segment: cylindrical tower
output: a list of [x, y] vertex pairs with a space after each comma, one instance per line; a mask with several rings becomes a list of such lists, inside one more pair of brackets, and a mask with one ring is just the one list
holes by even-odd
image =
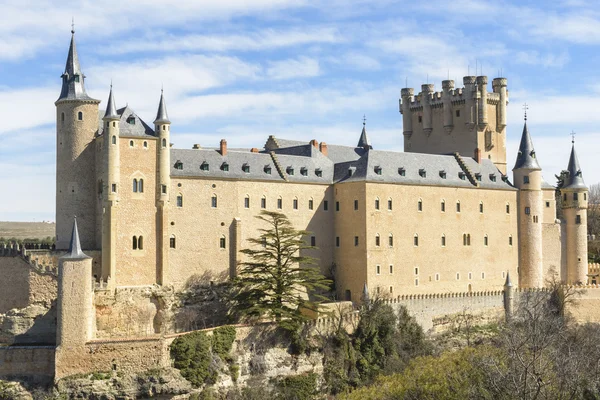
[[539, 219], [543, 214], [543, 197], [541, 189], [542, 180], [541, 169], [538, 163], [532, 141], [525, 123], [515, 166], [513, 170], [513, 183], [519, 190], [517, 199], [519, 250], [519, 286], [535, 288], [544, 286], [542, 246], [542, 226]]
[[487, 88], [488, 80], [487, 76], [478, 76], [476, 79], [478, 87], [479, 92], [478, 105], [478, 120], [479, 130], [484, 130], [487, 126], [488, 122], [487, 103], [488, 93]]
[[96, 239], [96, 211], [96, 190], [95, 155], [93, 141], [98, 129], [98, 105], [101, 101], [90, 98], [86, 93], [84, 85], [85, 77], [80, 68], [74, 37], [74, 30], [72, 36], [65, 71], [62, 76], [62, 87], [60, 96], [56, 102], [57, 133], [56, 192], [56, 243], [57, 249], [66, 249], [69, 244], [69, 237], [73, 216], [78, 216], [82, 246], [87, 249], [94, 249], [99, 248]]
[[430, 104], [433, 91], [434, 91], [434, 84], [423, 84], [421, 94], [421, 103], [423, 107], [423, 115], [422, 124], [424, 133], [427, 135], [431, 134], [432, 130], [432, 113], [431, 104]]
[[476, 97], [475, 90], [476, 76], [464, 76], [463, 79], [464, 88], [463, 93], [463, 97], [465, 101], [466, 125], [473, 125], [475, 122], [477, 117], [475, 114], [475, 106], [474, 102]]
[[410, 110], [410, 105], [412, 101], [414, 94], [414, 88], [402, 88], [401, 91], [401, 112], [403, 115], [403, 135], [410, 137], [413, 131], [412, 118], [412, 114]]
[[506, 124], [506, 109], [508, 101], [507, 90], [507, 78], [495, 78], [492, 85], [494, 93], [499, 93], [500, 99], [499, 103], [496, 107], [497, 124], [497, 131], [500, 132], [504, 131]]
[[102, 278], [106, 279], [110, 277], [110, 282], [116, 282], [115, 278], [116, 268], [116, 249], [117, 221], [116, 208], [118, 204], [120, 189], [120, 152], [119, 145], [120, 129], [119, 125], [120, 117], [117, 113], [111, 86], [109, 97], [105, 114], [103, 118], [104, 129], [103, 138], [103, 147], [104, 151], [103, 164], [103, 203], [104, 213], [102, 221]]
[[454, 88], [454, 80], [442, 80], [443, 96], [443, 123], [446, 133], [450, 134], [453, 129], [453, 120], [452, 97], [452, 91]]
[[562, 199], [563, 219], [566, 233], [565, 237], [566, 243], [566, 270], [567, 284], [586, 284], [588, 271], [587, 256], [588, 256], [587, 225], [588, 190], [583, 180], [582, 174], [578, 159], [573, 144], [568, 167], [568, 176], [561, 190]]
[[168, 218], [170, 195], [170, 170], [171, 166], [170, 157], [170, 121], [168, 117], [164, 96], [161, 90], [161, 96], [156, 118], [154, 122], [155, 126], [155, 133], [158, 138], [157, 154], [158, 176], [157, 182], [156, 201], [158, 213], [157, 234], [158, 241], [157, 248], [157, 258], [159, 261], [157, 279], [157, 284], [165, 284], [167, 281], [168, 271], [169, 229]]

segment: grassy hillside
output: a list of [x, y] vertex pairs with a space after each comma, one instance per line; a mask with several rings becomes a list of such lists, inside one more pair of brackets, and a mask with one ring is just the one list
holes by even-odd
[[18, 222], [0, 221], [0, 237], [9, 238], [25, 239], [26, 238], [34, 238], [43, 239], [47, 237], [55, 237], [55, 223], [35, 222]]

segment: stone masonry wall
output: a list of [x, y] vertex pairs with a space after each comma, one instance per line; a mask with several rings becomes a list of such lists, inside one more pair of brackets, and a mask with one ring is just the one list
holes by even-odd
[[37, 382], [51, 380], [54, 372], [54, 346], [11, 346], [9, 347], [0, 347], [0, 379], [15, 378], [24, 378]]

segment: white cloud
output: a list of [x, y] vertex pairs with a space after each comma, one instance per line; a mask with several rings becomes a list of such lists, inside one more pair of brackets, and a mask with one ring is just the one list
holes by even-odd
[[20, 129], [32, 128], [37, 126], [50, 123], [55, 120], [55, 113], [53, 103], [57, 99], [61, 88], [57, 87], [28, 88], [22, 89], [12, 89], [0, 91], [0, 103], [2, 106], [2, 115], [10, 116], [10, 118], [4, 118], [0, 127], [0, 136], [8, 132]]
[[558, 68], [562, 67], [568, 63], [570, 59], [569, 55], [566, 51], [556, 54], [550, 53], [542, 54], [534, 49], [530, 51], [520, 51], [515, 54], [515, 62], [523, 64], [540, 66], [547, 67], [554, 67]]
[[300, 58], [270, 62], [265, 74], [268, 78], [280, 80], [304, 77], [314, 77], [320, 74], [319, 62], [315, 59], [306, 57], [298, 57]]

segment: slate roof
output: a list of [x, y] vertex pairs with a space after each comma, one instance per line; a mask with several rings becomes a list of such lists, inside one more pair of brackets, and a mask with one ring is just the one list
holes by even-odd
[[[116, 110], [117, 114], [120, 118], [119, 121], [120, 137], [156, 137], [154, 130], [147, 124], [128, 106]], [[102, 118], [105, 112], [101, 110], [99, 113], [99, 135], [103, 134], [103, 127]], [[128, 122], [129, 119], [133, 123]]]
[[73, 32], [73, 30], [64, 73], [61, 75], [62, 81], [62, 85], [61, 92], [57, 101], [64, 100], [86, 100], [100, 102], [88, 96], [85, 90], [84, 84], [85, 76], [81, 70]]
[[76, 217], [73, 223], [72, 234], [69, 249], [67, 253], [60, 258], [63, 259], [67, 259], [78, 260], [89, 259], [90, 257], [83, 253], [80, 242], [78, 231]]
[[567, 184], [564, 188], [579, 189], [586, 189], [586, 186], [583, 180], [581, 168], [578, 159], [575, 148], [573, 143], [567, 170], [568, 170], [569, 174]]
[[527, 127], [527, 123], [525, 122], [515, 165], [513, 169], [521, 169], [521, 168], [533, 170], [541, 170], [535, 154], [533, 143]]

